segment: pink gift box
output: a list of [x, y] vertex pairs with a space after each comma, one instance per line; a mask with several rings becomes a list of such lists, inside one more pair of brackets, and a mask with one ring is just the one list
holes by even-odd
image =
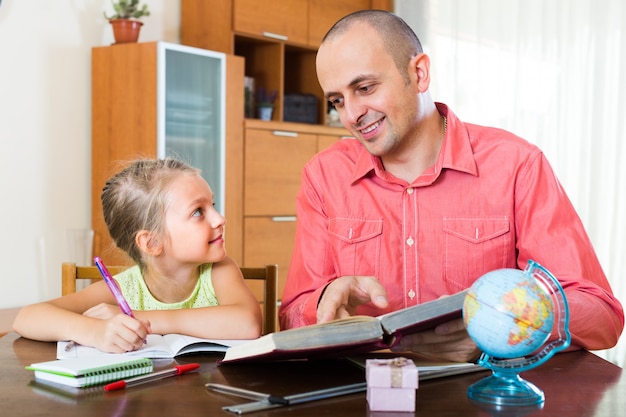
[[418, 371], [413, 361], [403, 357], [390, 359], [367, 359], [366, 364], [367, 400], [371, 411], [415, 411], [415, 396], [418, 385]]
[[415, 411], [416, 401], [415, 403], [416, 389], [414, 388], [390, 388], [368, 387], [367, 390], [367, 400], [370, 411], [378, 411], [411, 412]]

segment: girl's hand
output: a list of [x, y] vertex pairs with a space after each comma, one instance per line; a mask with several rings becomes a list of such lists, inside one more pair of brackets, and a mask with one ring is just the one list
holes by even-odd
[[[136, 319], [127, 315], [118, 313], [111, 318], [99, 321], [98, 325], [94, 327], [93, 339], [95, 347], [105, 352], [116, 353], [122, 353], [136, 350], [142, 347], [148, 335], [151, 331], [149, 322]], [[109, 309], [103, 308], [104, 314], [108, 314]]]

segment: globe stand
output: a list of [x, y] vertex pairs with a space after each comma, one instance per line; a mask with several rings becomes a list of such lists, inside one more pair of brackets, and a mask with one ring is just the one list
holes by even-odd
[[471, 403], [482, 411], [481, 415], [496, 417], [524, 417], [530, 414], [535, 414], [544, 407], [544, 402], [532, 405], [509, 407], [511, 406], [493, 404], [482, 401], [470, 400]]
[[468, 396], [473, 400], [504, 406], [516, 405], [521, 406], [540, 404], [544, 402], [545, 398], [543, 391], [533, 384], [523, 379], [515, 372], [511, 373], [494, 371], [492, 376], [483, 379], [469, 387], [468, 392]]
[[531, 383], [521, 378], [519, 373], [536, 367], [544, 363], [557, 352], [567, 348], [570, 344], [571, 338], [568, 327], [569, 319], [569, 311], [566, 297], [563, 289], [556, 278], [546, 269], [534, 261], [529, 260], [528, 266], [523, 273], [537, 280], [553, 299], [557, 328], [557, 338], [543, 347], [534, 355], [527, 357], [512, 359], [500, 359], [492, 357], [488, 353], [483, 353], [477, 364], [492, 370], [492, 375], [479, 381], [468, 388], [468, 395], [471, 400], [502, 406], [530, 406], [543, 403], [546, 399], [543, 391]]

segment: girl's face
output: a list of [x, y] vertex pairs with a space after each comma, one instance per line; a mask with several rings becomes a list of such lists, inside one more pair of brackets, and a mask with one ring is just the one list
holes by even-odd
[[208, 184], [200, 175], [192, 174], [183, 174], [171, 182], [169, 189], [169, 203], [165, 215], [166, 226], [165, 255], [171, 259], [179, 262], [199, 264], [211, 262], [219, 262], [227, 255], [224, 246], [224, 234], [225, 218], [213, 207], [213, 194]]

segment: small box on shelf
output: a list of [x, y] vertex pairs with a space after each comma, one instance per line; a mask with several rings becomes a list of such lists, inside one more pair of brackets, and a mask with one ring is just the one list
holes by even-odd
[[288, 94], [284, 96], [284, 121], [315, 124], [318, 124], [317, 115], [317, 108], [318, 101], [316, 96], [311, 94]]

